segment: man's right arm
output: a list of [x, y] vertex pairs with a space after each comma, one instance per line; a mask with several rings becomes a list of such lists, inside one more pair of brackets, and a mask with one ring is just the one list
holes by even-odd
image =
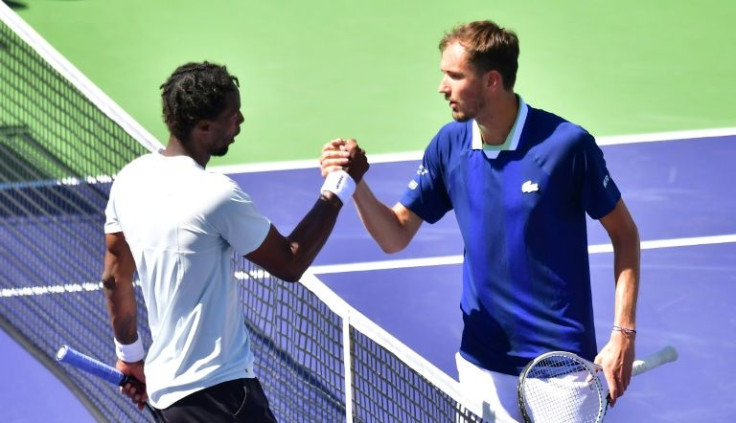
[[[384, 252], [393, 253], [400, 251], [406, 247], [413, 238], [423, 221], [420, 217], [400, 203], [397, 203], [391, 208], [376, 198], [364, 180], [358, 183], [353, 197], [359, 216], [365, 227]], [[349, 152], [343, 140], [332, 140], [324, 145], [320, 162], [323, 177], [336, 170], [340, 169], [348, 163], [347, 158]]]
[[292, 232], [287, 236], [283, 236], [272, 224], [266, 237], [259, 247], [245, 256], [250, 261], [256, 264], [280, 279], [291, 282], [297, 282], [311, 264], [331, 233], [342, 205], [341, 200], [334, 194], [327, 192], [322, 194], [312, 208]]
[[353, 196], [359, 216], [365, 227], [384, 252], [393, 253], [403, 250], [410, 242], [417, 232], [423, 221], [420, 217], [402, 204], [398, 202], [391, 208], [377, 199], [366, 183], [362, 181], [358, 185]]
[[[275, 276], [286, 281], [298, 281], [321, 249], [332, 231], [343, 202], [335, 192], [343, 191], [344, 181], [340, 181], [324, 190], [312, 208], [289, 235], [284, 237], [272, 224], [265, 239], [258, 248], [245, 256], [250, 261], [260, 266]], [[358, 147], [352, 139], [346, 142], [351, 151], [346, 151], [344, 169], [356, 184], [360, 182], [363, 176], [369, 167], [364, 151]], [[341, 194], [346, 202], [350, 198], [344, 194]]]

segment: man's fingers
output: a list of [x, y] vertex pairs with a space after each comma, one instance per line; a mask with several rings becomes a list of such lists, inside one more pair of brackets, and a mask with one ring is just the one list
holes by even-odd
[[333, 161], [337, 160], [338, 161], [342, 160], [347, 161], [349, 154], [347, 151], [329, 150], [323, 152], [320, 158], [320, 163], [324, 163], [326, 161]]
[[336, 171], [343, 170], [343, 166], [339, 165], [337, 166], [322, 166], [321, 171], [321, 173], [322, 177], [326, 177], [329, 173]]
[[357, 143], [354, 139], [336, 139], [326, 143], [323, 147], [320, 162], [321, 177], [326, 177], [330, 172], [342, 170], [346, 170], [356, 182], [359, 182], [363, 174], [368, 170], [369, 166], [365, 152]]
[[124, 394], [128, 396], [132, 396], [134, 394], [135, 390], [134, 386], [130, 383], [126, 383], [126, 384], [120, 387], [120, 391]]
[[620, 379], [620, 377], [616, 377], [612, 372], [607, 372], [606, 377], [609, 389], [609, 403], [612, 408], [616, 404], [617, 399], [623, 395], [624, 389]]
[[332, 171], [339, 170], [343, 169], [343, 167], [348, 166], [350, 161], [347, 157], [341, 157], [339, 158], [325, 158], [320, 160], [320, 164], [322, 175], [323, 176]]
[[340, 140], [332, 140], [323, 147], [322, 153], [320, 158], [321, 176], [324, 177], [329, 173], [333, 171], [341, 170], [349, 164], [349, 153], [346, 151], [333, 149], [337, 146], [342, 145]]
[[343, 145], [347, 142], [343, 139], [337, 138], [339, 139], [334, 139], [330, 141], [323, 145], [322, 150], [323, 152], [331, 150], [340, 150]]
[[346, 139], [345, 144], [346, 148], [351, 149], [358, 145], [356, 140], [352, 138], [347, 140]]
[[133, 383], [128, 383], [120, 387], [121, 393], [129, 397], [133, 403], [137, 403], [141, 408], [147, 400], [147, 396], [145, 386], [141, 386]]

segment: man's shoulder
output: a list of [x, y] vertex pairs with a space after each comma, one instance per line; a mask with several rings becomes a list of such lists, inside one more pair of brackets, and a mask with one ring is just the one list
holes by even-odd
[[121, 169], [116, 176], [115, 180], [144, 180], [148, 178], [163, 178], [167, 180], [175, 180], [187, 185], [192, 192], [202, 189], [211, 192], [228, 193], [237, 188], [237, 184], [225, 174], [209, 171], [196, 164], [191, 158], [182, 156], [165, 157], [157, 153], [150, 153], [138, 157], [130, 162]]
[[592, 135], [583, 127], [555, 114], [542, 109], [534, 108], [529, 105], [527, 120], [527, 124], [524, 129], [534, 136], [539, 137], [543, 140], [554, 140], [558, 142], [567, 142], [576, 143], [593, 139]]
[[124, 166], [123, 169], [131, 167], [139, 166], [141, 163], [145, 163], [149, 161], [154, 157], [156, 153], [147, 153], [133, 159]]
[[209, 171], [205, 171], [203, 175], [207, 182], [210, 186], [216, 187], [224, 192], [232, 192], [236, 190], [240, 190], [239, 185], [231, 178], [227, 175], [219, 172]]
[[446, 159], [456, 154], [471, 144], [472, 130], [471, 121], [461, 122], [455, 121], [451, 121], [442, 126], [434, 136], [425, 150], [425, 156], [438, 157]]
[[140, 156], [132, 160], [122, 167], [117, 173], [115, 179], [119, 179], [124, 178], [130, 175], [134, 175], [138, 173], [143, 169], [150, 167], [156, 167], [152, 166], [155, 159], [156, 153], [149, 153]]
[[551, 125], [562, 125], [571, 129], [569, 130], [574, 130], [582, 132], [587, 132], [583, 127], [575, 123], [552, 112], [542, 109], [529, 106], [528, 109], [528, 115], [527, 119], [533, 121], [538, 124], [542, 124], [545, 123]]
[[472, 120], [467, 121], [451, 121], [443, 125], [437, 132], [432, 141], [435, 144], [439, 147], [443, 146], [460, 145], [465, 142], [470, 143], [472, 136]]

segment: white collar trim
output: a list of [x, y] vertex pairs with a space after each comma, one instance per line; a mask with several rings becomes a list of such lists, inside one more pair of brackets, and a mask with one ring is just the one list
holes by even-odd
[[516, 96], [519, 100], [519, 108], [515, 122], [510, 131], [504, 144], [497, 146], [484, 146], [479, 127], [476, 121], [472, 119], [472, 139], [471, 144], [473, 150], [484, 150], [484, 153], [490, 158], [496, 158], [501, 151], [511, 150], [515, 150], [518, 146], [520, 138], [528, 113], [528, 106], [520, 96]]

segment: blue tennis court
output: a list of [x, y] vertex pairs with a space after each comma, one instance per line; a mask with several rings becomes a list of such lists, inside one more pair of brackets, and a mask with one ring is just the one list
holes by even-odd
[[[509, 23], [522, 34], [524, 49], [520, 90], [533, 102], [579, 122], [596, 134], [633, 133], [734, 126], [732, 71], [736, 62], [726, 53], [736, 34], [731, 28], [736, 8], [726, 0], [662, 5], [635, 2], [591, 5], [467, 0], [456, 2], [373, 2], [336, 4], [323, 0], [283, 3], [141, 2], [35, 2], [1, 1], [15, 10], [159, 140], [166, 140], [155, 88], [175, 65], [200, 57], [224, 62], [242, 78], [247, 127], [222, 165], [315, 157], [314, 161], [225, 167], [218, 169], [232, 175], [285, 234], [311, 206], [321, 183], [316, 158], [320, 142], [347, 133], [364, 141], [370, 153], [422, 148], [425, 133], [448, 118], [435, 92], [437, 75], [436, 38], [452, 22], [487, 16]], [[729, 359], [736, 351], [736, 313], [730, 306], [736, 293], [736, 190], [733, 186], [736, 128], [599, 139], [609, 166], [639, 227], [642, 241], [642, 278], [638, 310], [638, 352], [641, 357], [671, 343], [681, 352], [679, 361], [635, 379], [626, 395], [611, 413], [617, 421], [730, 422], [736, 418], [736, 405], [729, 401], [734, 383], [724, 376], [736, 369]], [[459, 306], [463, 244], [451, 213], [435, 225], [424, 225], [408, 249], [392, 256], [381, 252], [358, 221], [353, 205], [347, 205], [312, 271], [341, 297], [451, 377], [456, 377], [454, 358], [462, 330]], [[43, 316], [25, 315], [33, 301], [21, 296], [5, 303], [22, 318], [27, 333], [13, 333], [13, 325], [0, 325], [0, 364], [6, 383], [0, 391], [0, 422], [80, 422], [95, 421], [69, 389], [52, 373], [60, 368], [43, 356], [47, 369], [30, 354], [39, 354], [38, 340], [48, 341], [108, 324], [100, 292], [59, 294], [65, 304], [63, 314], [51, 310], [49, 299], [38, 300]], [[0, 241], [2, 263], [17, 264], [38, 279], [12, 286], [11, 291], [65, 282], [56, 273], [69, 271], [71, 283], [95, 282], [102, 255], [93, 241], [39, 245], [47, 240], [101, 236], [97, 222], [74, 222], [64, 225], [14, 227], [7, 232], [39, 241], [38, 261], [16, 255], [14, 244]], [[613, 317], [612, 257], [605, 232], [593, 221], [589, 233], [596, 327], [600, 347], [605, 342]], [[371, 156], [372, 168], [366, 178], [377, 196], [392, 205], [416, 169], [421, 153], [403, 155]], [[21, 145], [17, 123], [40, 125], [28, 117], [38, 113], [67, 125], [66, 115], [57, 116], [47, 89], [35, 89], [1, 96], [20, 103], [8, 109], [21, 120], [5, 127], [9, 146]], [[106, 331], [89, 337], [103, 352], [112, 349]], [[17, 281], [9, 264], [0, 268], [1, 279]], [[290, 140], [298, 132], [298, 141], [276, 149], [274, 140]], [[4, 91], [23, 78], [3, 79], [0, 91]], [[36, 345], [16, 344], [30, 333], [35, 334]], [[115, 389], [93, 379], [90, 389]], [[10, 44], [4, 34], [0, 49], [5, 58]], [[198, 28], [202, 31], [171, 31], [171, 21], [178, 28]], [[80, 134], [64, 132], [67, 145]], [[53, 267], [65, 259], [73, 270]], [[201, 17], [208, 16], [212, 26], [204, 29]], [[89, 130], [95, 143], [102, 131]], [[75, 168], [83, 157], [71, 154]]]
[[[670, 344], [679, 348], [680, 360], [634, 379], [623, 400], [609, 413], [620, 421], [660, 421], [664, 422], [731, 421], [736, 414], [736, 405], [718, 399], [728, 396], [732, 384], [720, 376], [735, 368], [730, 359], [736, 352], [736, 313], [731, 304], [736, 294], [736, 189], [731, 182], [735, 177], [731, 159], [736, 156], [736, 135], [640, 142], [634, 137], [602, 146], [608, 165], [639, 227], [642, 243], [642, 272], [638, 311], [637, 355], [644, 356]], [[341, 215], [332, 236], [316, 261], [313, 271], [341, 297], [452, 377], [457, 377], [453, 357], [459, 345], [462, 323], [459, 309], [462, 243], [452, 215], [433, 225], [424, 224], [408, 249], [396, 255], [383, 254], [365, 232], [351, 204]], [[314, 199], [321, 179], [316, 168], [238, 173], [232, 175], [284, 232], [291, 229]], [[590, 222], [591, 268], [599, 348], [605, 343], [613, 320], [613, 262], [606, 234], [597, 222]], [[391, 204], [396, 201], [417, 166], [416, 160], [374, 163], [366, 178], [378, 197]]]
[[[652, 141], [639, 136], [600, 140], [607, 162], [639, 226], [642, 242], [642, 273], [638, 312], [638, 355], [643, 356], [671, 343], [681, 352], [678, 361], [635, 379], [620, 404], [608, 414], [617, 421], [708, 422], [731, 421], [736, 414], [736, 405], [718, 399], [729, 396], [733, 384], [721, 376], [735, 369], [729, 358], [736, 353], [736, 313], [730, 305], [736, 295], [736, 194], [731, 158], [736, 156], [736, 130], [677, 135], [678, 139]], [[462, 328], [459, 308], [462, 242], [451, 214], [434, 225], [424, 225], [408, 249], [392, 256], [382, 253], [367, 235], [351, 204], [342, 213], [333, 234], [311, 270], [346, 301], [450, 376], [456, 378], [454, 355], [458, 347]], [[2, 338], [3, 370], [17, 386], [3, 391], [6, 421], [84, 421], [91, 418], [67, 389], [10, 339]], [[263, 165], [227, 170], [283, 232], [289, 232], [313, 202], [322, 180], [315, 164], [303, 163], [271, 169]], [[613, 309], [612, 257], [605, 234], [597, 222], [591, 222], [589, 233], [596, 327], [600, 347], [604, 344], [612, 321]], [[401, 160], [377, 155], [366, 179], [378, 197], [392, 205], [417, 167], [418, 152]]]

